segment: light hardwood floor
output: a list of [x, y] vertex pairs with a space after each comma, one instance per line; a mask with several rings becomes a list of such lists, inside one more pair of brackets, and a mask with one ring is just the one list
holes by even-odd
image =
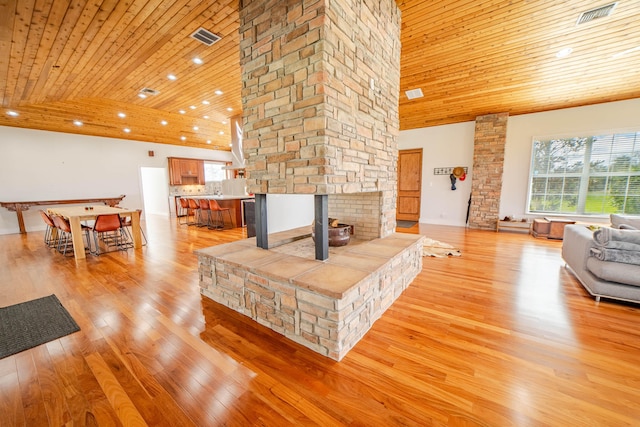
[[473, 231], [461, 227], [419, 226], [399, 231], [418, 232], [461, 248], [461, 258], [425, 258], [423, 272], [347, 356], [338, 363], [314, 353], [199, 295], [197, 265], [193, 250], [244, 237], [242, 231], [213, 231], [178, 225], [174, 220], [150, 216], [146, 224], [149, 245], [140, 250], [90, 257], [79, 265], [44, 246], [41, 232], [0, 236], [0, 306], [4, 306], [55, 293], [79, 324], [82, 331], [0, 360], [0, 426], [127, 425], [206, 426], [230, 425], [409, 426], [437, 425], [492, 426], [611, 426], [640, 425], [640, 306], [592, 300], [565, 268], [560, 256], [561, 242], [536, 239], [514, 232]]

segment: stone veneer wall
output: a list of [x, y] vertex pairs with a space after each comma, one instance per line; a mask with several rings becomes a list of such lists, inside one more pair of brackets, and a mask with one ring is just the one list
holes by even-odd
[[[265, 268], [246, 265], [218, 256], [206, 253], [206, 249], [197, 252], [198, 256], [201, 293], [219, 303], [324, 356], [340, 361], [357, 343], [410, 284], [422, 269], [422, 252], [424, 237], [416, 235], [412, 242], [407, 240], [406, 247], [390, 258], [384, 265], [365, 277], [338, 297], [330, 292], [315, 291], [294, 278], [286, 280], [286, 271], [280, 274], [268, 273]], [[234, 251], [225, 249], [229, 244], [208, 249], [223, 253]], [[375, 239], [372, 244], [378, 244]]]
[[349, 224], [354, 226], [354, 237], [364, 240], [375, 239], [381, 235], [381, 226], [379, 218], [376, 214], [380, 212], [381, 192], [371, 193], [343, 194], [331, 195], [328, 199], [328, 212], [330, 218], [337, 218], [342, 223]]
[[500, 199], [502, 187], [503, 170], [508, 113], [500, 113], [476, 117], [474, 149], [474, 157], [471, 202], [469, 218], [469, 227], [474, 228], [495, 230], [499, 214]]
[[381, 192], [380, 211], [375, 213], [383, 236], [394, 231], [397, 176], [397, 138], [399, 130], [398, 105], [400, 69], [400, 12], [394, 0], [312, 0], [291, 2], [280, 0], [243, 0], [240, 15], [243, 121], [243, 143], [247, 160], [247, 182], [249, 191], [258, 194], [272, 193], [289, 194], [333, 194], [367, 192]]

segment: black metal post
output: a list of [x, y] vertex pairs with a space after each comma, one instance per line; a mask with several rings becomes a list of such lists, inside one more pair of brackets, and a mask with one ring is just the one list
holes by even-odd
[[257, 246], [264, 249], [268, 249], [268, 242], [267, 219], [267, 201], [266, 194], [255, 194], [255, 204], [256, 240]]
[[314, 224], [315, 246], [315, 259], [322, 261], [328, 259], [328, 195], [314, 195], [315, 219]]

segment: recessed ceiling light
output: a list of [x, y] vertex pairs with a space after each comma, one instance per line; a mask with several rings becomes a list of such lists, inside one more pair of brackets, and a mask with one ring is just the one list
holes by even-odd
[[207, 144], [211, 144], [211, 140], [207, 140], [206, 142]]
[[227, 124], [227, 121], [222, 121], [221, 123], [225, 125]]
[[198, 64], [196, 65], [200, 65], [203, 64], [203, 60], [201, 58], [197, 57], [193, 58], [193, 63]]
[[226, 109], [226, 110], [230, 112], [231, 111], [233, 111], [233, 108], [229, 107]]
[[189, 108], [192, 110], [195, 110], [196, 108], [196, 106], [195, 105], [191, 105]]
[[122, 130], [126, 133], [130, 133], [131, 130], [129, 128], [125, 128]]
[[229, 144], [229, 147], [232, 147], [232, 144]]
[[180, 115], [181, 114], [185, 114], [187, 112], [184, 110], [179, 110]]
[[193, 126], [193, 130], [196, 131], [200, 130], [199, 129], [199, 127], [197, 126]]
[[19, 115], [19, 113], [15, 111], [11, 110], [9, 112], [8, 110], [6, 114], [12, 117], [18, 117]]
[[224, 93], [220, 90], [216, 90], [214, 93], [217, 95], [221, 95]]
[[145, 99], [147, 96], [147, 95], [141, 92], [139, 92], [138, 95], [139, 98]]
[[204, 105], [208, 105], [211, 103], [207, 100], [203, 100], [202, 103]]
[[556, 57], [559, 58], [563, 58], [568, 56], [572, 53], [573, 49], [569, 47], [562, 49], [556, 53]]
[[165, 126], [169, 123], [165, 120], [163, 120], [159, 123], [161, 123], [161, 125]]
[[177, 77], [173, 74], [168, 74], [167, 77], [168, 79], [173, 81], [177, 80]]
[[180, 138], [183, 142], [184, 140], [185, 142], [186, 138], [185, 136], [181, 136]]
[[77, 126], [82, 126], [83, 124], [83, 122], [79, 120], [75, 120], [74, 119], [73, 124]]
[[224, 131], [219, 131], [220, 136], [221, 135], [224, 135]]
[[117, 117], [124, 118], [126, 117], [126, 114], [122, 112], [119, 112], [117, 115], [119, 116]]
[[421, 98], [424, 96], [422, 91], [421, 88], [416, 88], [418, 89], [414, 89], [405, 91], [405, 94], [409, 100], [414, 99]]

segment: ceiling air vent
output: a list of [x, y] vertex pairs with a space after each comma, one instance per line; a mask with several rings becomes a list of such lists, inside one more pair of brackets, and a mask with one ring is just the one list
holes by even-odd
[[422, 91], [419, 87], [418, 89], [414, 89], [405, 91], [405, 93], [408, 99], [413, 99], [420, 98], [424, 96]]
[[197, 31], [193, 33], [190, 37], [195, 39], [209, 46], [213, 45], [215, 43], [221, 39], [221, 37], [201, 27]]
[[616, 2], [610, 4], [593, 9], [581, 13], [577, 21], [576, 25], [583, 24], [594, 20], [600, 18], [609, 16], [613, 11], [617, 4]]
[[145, 87], [140, 90], [140, 93], [142, 93], [146, 95], [150, 95], [155, 96], [159, 94], [160, 92], [157, 90]]

